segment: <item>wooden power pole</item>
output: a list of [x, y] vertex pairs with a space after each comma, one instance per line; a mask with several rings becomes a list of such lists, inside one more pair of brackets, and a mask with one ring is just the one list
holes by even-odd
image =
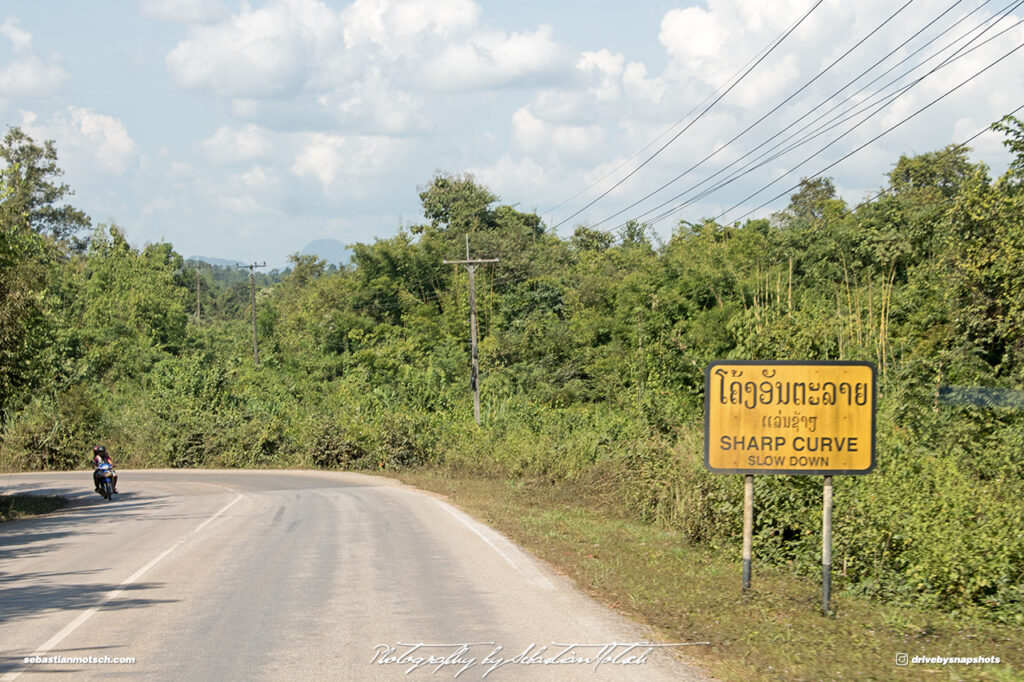
[[248, 268], [249, 272], [251, 291], [252, 322], [254, 357], [255, 363], [259, 364], [258, 344], [257, 339], [256, 310], [255, 294], [254, 271], [257, 268], [267, 267], [265, 262], [260, 264], [254, 263], [247, 265], [238, 265], [240, 269]]
[[468, 272], [469, 282], [470, 327], [471, 339], [471, 387], [474, 399], [474, 417], [478, 427], [481, 422], [480, 415], [479, 376], [479, 368], [477, 344], [477, 321], [475, 291], [475, 268], [481, 264], [499, 262], [499, 259], [470, 259], [468, 233], [466, 239], [466, 260], [443, 260], [444, 264], [464, 264]]

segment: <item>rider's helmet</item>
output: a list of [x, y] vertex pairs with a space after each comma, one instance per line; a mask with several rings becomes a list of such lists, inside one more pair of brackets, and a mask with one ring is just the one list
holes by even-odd
[[106, 454], [106, 448], [102, 445], [97, 445], [93, 447], [93, 451], [94, 455], [99, 455], [101, 456]]

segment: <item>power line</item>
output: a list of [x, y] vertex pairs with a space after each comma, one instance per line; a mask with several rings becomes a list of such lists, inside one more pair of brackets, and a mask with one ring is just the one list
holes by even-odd
[[[806, 162], [864, 123], [928, 76], [997, 38], [1024, 21], [1020, 21], [972, 48], [966, 49], [968, 45], [996, 25], [1024, 1], [1020, 1], [1007, 8], [1004, 14], [993, 21], [987, 20], [953, 40], [926, 60], [893, 79], [873, 94], [850, 113], [840, 113], [785, 149], [770, 156], [773, 152], [829, 114], [842, 106], [867, 86], [863, 87], [844, 101], [836, 105], [813, 121], [787, 137], [726, 178], [655, 217], [651, 222], [655, 223], [722, 188], [785, 154], [834, 129], [874, 106], [875, 110], [836, 139], [802, 162]], [[872, 103], [873, 99], [879, 95], [887, 88], [942, 54], [965, 37], [983, 27], [986, 23], [990, 25], [938, 65], [912, 82], [885, 96], [880, 103]], [[669, 200], [647, 211], [642, 215], [647, 215], [679, 199], [711, 179], [739, 163], [792, 127], [790, 125], [728, 165]], [[923, 49], [963, 21], [965, 17], [914, 52], [916, 53]], [[869, 85], [893, 70], [897, 64], [872, 81]], [[905, 62], [912, 54], [899, 63]]]
[[[792, 144], [773, 154], [778, 149], [825, 117], [844, 105], [854, 96], [863, 91], [863, 87], [846, 100], [834, 106], [797, 131], [789, 135], [724, 180], [717, 183], [657, 217], [654, 222], [659, 221], [684, 207], [702, 199], [772, 161], [777, 159], [818, 137], [839, 127], [863, 112], [875, 107], [875, 111], [847, 130], [847, 134], [851, 132], [930, 75], [997, 38], [1024, 22], [1024, 19], [968, 50], [964, 51], [967, 46], [996, 25], [1017, 6], [1024, 4], [1023, 0], [1013, 5], [1004, 15], [975, 27], [947, 44], [930, 57], [893, 79], [877, 90], [864, 101], [852, 109], [839, 113]], [[985, 23], [991, 24], [971, 39], [966, 44], [922, 76], [886, 95], [882, 94], [884, 90], [939, 56], [969, 34], [983, 27]], [[688, 189], [687, 193], [746, 158], [786, 130], [782, 130], [736, 161]], [[872, 84], [907, 60], [909, 56], [870, 82]], [[932, 43], [934, 39], [917, 50], [915, 54]], [[669, 202], [665, 202], [647, 213], [661, 208]], [[676, 200], [684, 196], [685, 192], [671, 199]], [[881, 94], [882, 101], [872, 101]], [[937, 38], [949, 31], [945, 31]]]
[[[1024, 47], [1024, 43], [1022, 43], [968, 78], [870, 140], [813, 174], [813, 178], [819, 176], [833, 167], [902, 125], [970, 82]], [[784, 175], [762, 188], [713, 218], [716, 221], [777, 182]], [[794, 190], [800, 187], [798, 183], [768, 201], [740, 216], [737, 221], [741, 220]], [[800, 163], [798, 167], [814, 156], [814, 154]], [[788, 171], [785, 175], [793, 172], [795, 168]]]
[[660, 148], [624, 177], [583, 207], [558, 223], [553, 227], [556, 229], [573, 218], [592, 206], [622, 184], [649, 163], [698, 121], [716, 104], [723, 98], [789, 36], [824, 0], [817, 0], [813, 6], [788, 30], [751, 66], [731, 85], [720, 95], [716, 98], [691, 121]]
[[[951, 145], [934, 159], [936, 162], [940, 161], [952, 154], [964, 148], [970, 143], [985, 133], [992, 131], [993, 123], [983, 128], [969, 138], [955, 145]], [[890, 184], [871, 197], [861, 202], [854, 210], [874, 201], [893, 188]], [[1024, 108], [1024, 104], [1005, 115], [1012, 116]]]
[[[687, 174], [702, 165], [762, 122], [789, 102], [823, 76], [851, 53], [879, 31], [910, 5], [913, 0], [908, 0], [880, 24], [858, 41], [830, 64], [799, 88], [784, 99], [757, 120], [714, 151], [671, 180], [629, 205], [596, 223], [591, 227], [596, 227], [628, 211], [654, 196], [679, 180]], [[958, 0], [953, 6], [962, 1]]]
[[[700, 193], [654, 218], [650, 223], [655, 223], [666, 218], [689, 205], [707, 197], [741, 177], [752, 172], [812, 139], [815, 135], [805, 137], [776, 155], [761, 163], [756, 163], [778, 149], [777, 148], [809, 128], [822, 119], [844, 106], [856, 96], [897, 68], [903, 63], [931, 45], [937, 40], [960, 25], [980, 8], [980, 6], [958, 19], [955, 23], [906, 56], [880, 75], [870, 81], [809, 123], [787, 136], [753, 161], [745, 165], [726, 179], [700, 191]], [[912, 36], [834, 93], [824, 98], [798, 119], [766, 139], [751, 150], [704, 179], [691, 185], [674, 197], [647, 210], [636, 219], [640, 219], [681, 199], [699, 186], [708, 182], [750, 157], [762, 147], [794, 127], [831, 98], [837, 95], [868, 73], [901, 47], [930, 27], [956, 4], [955, 3], [920, 31]], [[980, 27], [976, 27], [960, 36], [927, 59], [891, 81], [868, 97], [867, 102], [890, 86], [912, 72], [921, 68], [930, 60]], [[826, 125], [825, 132], [839, 126], [860, 112], [856, 113], [836, 123], [843, 114], [839, 114], [814, 132], [818, 132]], [[610, 230], [621, 229], [624, 225], [619, 225]], [[871, 104], [862, 104], [864, 110]], [[712, 156], [722, 150], [723, 145]]]
[[543, 215], [554, 211], [587, 192], [613, 175], [627, 165], [685, 121], [692, 114], [736, 79], [738, 81], [741, 73], [754, 62], [766, 54], [774, 42], [781, 39], [783, 34], [780, 34], [736, 71], [723, 83], [661, 133], [627, 159], [613, 169], [578, 192], [541, 213]]

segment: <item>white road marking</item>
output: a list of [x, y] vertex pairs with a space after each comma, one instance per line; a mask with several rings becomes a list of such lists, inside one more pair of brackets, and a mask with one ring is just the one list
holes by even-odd
[[496, 533], [453, 507], [435, 498], [431, 498], [443, 509], [459, 521], [480, 538], [518, 572], [534, 585], [547, 590], [554, 590], [555, 586], [535, 567], [528, 564], [523, 566], [523, 562], [517, 563], [498, 547], [491, 539], [484, 535], [478, 527], [482, 527], [492, 533]]
[[[97, 605], [85, 611], [38, 648], [28, 657], [42, 657], [55, 647], [102, 608], [104, 604], [120, 596], [124, 589], [138, 580], [147, 572], [191, 538], [203, 530], [206, 526], [226, 512], [231, 507], [243, 498], [240, 492], [237, 497], [204, 521], [170, 547], [157, 556], [120, 583], [118, 588], [107, 593], [102, 597]], [[12, 671], [0, 677], [0, 681], [8, 682], [20, 676], [24, 670]]]

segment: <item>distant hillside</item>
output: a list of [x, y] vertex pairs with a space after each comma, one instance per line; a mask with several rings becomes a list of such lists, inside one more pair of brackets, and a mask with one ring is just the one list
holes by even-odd
[[300, 253], [304, 255], [315, 255], [323, 259], [329, 264], [346, 264], [350, 261], [351, 254], [350, 250], [341, 242], [335, 239], [319, 239], [311, 242], [304, 247]]

